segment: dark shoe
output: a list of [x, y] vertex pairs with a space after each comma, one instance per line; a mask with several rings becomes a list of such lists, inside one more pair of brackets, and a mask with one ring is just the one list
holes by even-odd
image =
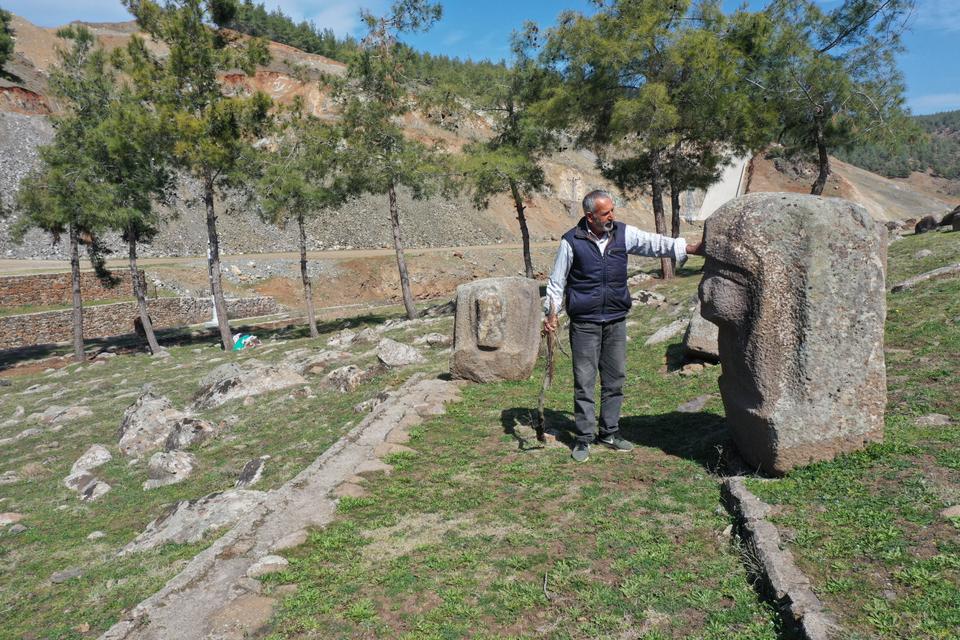
[[630, 442], [615, 434], [602, 437], [598, 437], [597, 442], [617, 451], [630, 451], [634, 449], [634, 445]]
[[572, 451], [571, 457], [577, 462], [584, 462], [589, 459], [589, 444], [577, 442]]

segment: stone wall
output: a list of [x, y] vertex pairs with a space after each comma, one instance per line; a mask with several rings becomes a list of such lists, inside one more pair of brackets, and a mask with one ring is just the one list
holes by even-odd
[[[0, 277], [0, 308], [11, 308], [29, 305], [36, 306], [65, 305], [72, 304], [72, 292], [71, 273], [40, 274]], [[93, 272], [81, 272], [81, 289], [83, 301], [89, 301], [133, 297], [129, 270], [116, 269], [111, 273], [120, 280], [114, 287], [106, 287]], [[143, 282], [144, 275], [141, 269], [140, 276]]]
[[[0, 350], [36, 345], [69, 342], [72, 338], [72, 310], [62, 310], [10, 316], [0, 318]], [[208, 298], [159, 298], [148, 301], [149, 313], [156, 328], [168, 328], [200, 323], [210, 320], [212, 316], [212, 301]], [[124, 302], [83, 308], [85, 338], [104, 337], [134, 333], [134, 320], [139, 316], [135, 302]], [[227, 299], [228, 315], [232, 318], [247, 318], [279, 313], [280, 309], [275, 300], [269, 297]]]

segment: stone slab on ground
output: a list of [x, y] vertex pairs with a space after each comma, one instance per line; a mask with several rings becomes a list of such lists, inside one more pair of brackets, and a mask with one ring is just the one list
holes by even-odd
[[[229, 630], [229, 637], [241, 638], [256, 633], [266, 620], [263, 615], [252, 616], [249, 625], [235, 614], [241, 610], [246, 600], [262, 597], [250, 591], [250, 579], [246, 574], [256, 562], [290, 544], [291, 539], [303, 540], [305, 528], [327, 525], [335, 515], [336, 505], [333, 490], [357, 473], [387, 467], [373, 456], [373, 452], [402, 421], [409, 424], [413, 417], [421, 415], [423, 405], [440, 406], [459, 397], [459, 385], [455, 382], [414, 376], [305, 469], [278, 489], [268, 492], [264, 499], [225, 534], [191, 560], [183, 571], [168, 582], [162, 589], [133, 608], [101, 636], [101, 640], [198, 640], [215, 637]], [[270, 603], [257, 601], [258, 607], [268, 618]]]
[[759, 576], [784, 614], [784, 622], [793, 625], [804, 640], [826, 640], [843, 637], [837, 624], [824, 610], [808, 579], [796, 565], [791, 552], [785, 548], [777, 528], [766, 519], [772, 508], [760, 500], [747, 488], [742, 476], [734, 476], [724, 480], [722, 487], [723, 498], [736, 523], [734, 530], [758, 564]]

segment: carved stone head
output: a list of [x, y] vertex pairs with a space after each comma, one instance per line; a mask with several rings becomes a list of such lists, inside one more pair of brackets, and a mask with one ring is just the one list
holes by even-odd
[[704, 234], [705, 268], [699, 291], [703, 317], [719, 326], [720, 388], [730, 429], [746, 462], [778, 475], [798, 465], [829, 458], [882, 438], [885, 391], [883, 336], [885, 313], [885, 245], [881, 226], [874, 223], [864, 208], [844, 200], [782, 193], [760, 193], [744, 196], [724, 205], [706, 221]]

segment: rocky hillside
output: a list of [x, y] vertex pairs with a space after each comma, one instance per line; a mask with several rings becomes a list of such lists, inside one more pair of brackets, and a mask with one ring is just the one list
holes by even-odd
[[[40, 28], [18, 17], [13, 18], [16, 41], [14, 58], [7, 66], [14, 79], [0, 80], [0, 188], [5, 202], [12, 202], [21, 179], [37, 161], [36, 147], [51, 139], [53, 131], [49, 117], [59, 106], [49, 97], [46, 83], [59, 41], [53, 29]], [[478, 211], [464, 198], [417, 201], [401, 193], [401, 212], [407, 244], [412, 247], [476, 245], [520, 241], [512, 203], [506, 198], [493, 199], [488, 210]], [[569, 150], [550, 159], [546, 167], [551, 186], [545, 194], [528, 203], [530, 231], [534, 241], [557, 238], [579, 217], [578, 202], [589, 189], [612, 187], [595, 172], [593, 155]], [[272, 62], [250, 78], [235, 73], [223, 76], [224, 83], [243, 90], [261, 89], [281, 104], [301, 95], [316, 115], [330, 115], [327, 97], [316, 81], [321, 74], [342, 74], [346, 68], [341, 63], [277, 43], [271, 43]], [[309, 234], [312, 249], [372, 248], [393, 246], [385, 198], [365, 197], [348, 204], [312, 225]], [[278, 229], [260, 222], [254, 206], [235, 194], [223, 203], [220, 227], [222, 248], [227, 254], [296, 250], [295, 229]], [[198, 185], [184, 178], [170, 221], [151, 247], [143, 247], [144, 256], [202, 255], [206, 250], [206, 236]], [[452, 151], [488, 134], [489, 122], [480, 114], [459, 121], [454, 130], [438, 127], [429, 114], [411, 113], [405, 122], [412, 135], [443, 140]], [[48, 235], [32, 231], [21, 246], [11, 243], [8, 231], [15, 218], [0, 222], [0, 258], [63, 258], [63, 246], [53, 246]], [[124, 45], [137, 28], [131, 23], [88, 24], [101, 45], [109, 49]], [[650, 228], [653, 222], [646, 202], [622, 203], [620, 214], [627, 222]], [[151, 42], [153, 49], [162, 54], [163, 46]], [[120, 250], [118, 237], [107, 242]]]

